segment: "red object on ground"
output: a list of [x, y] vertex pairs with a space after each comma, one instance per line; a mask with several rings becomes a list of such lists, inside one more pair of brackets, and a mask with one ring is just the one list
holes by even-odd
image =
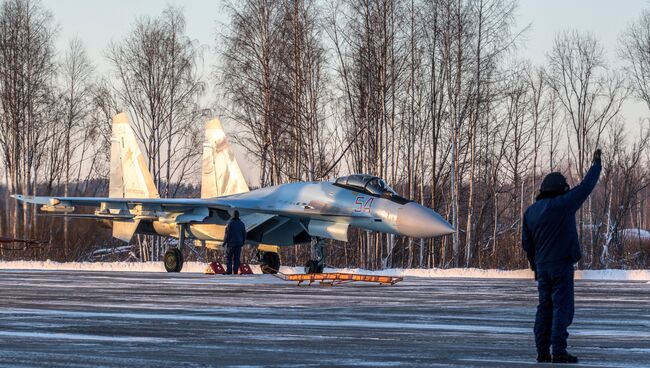
[[221, 263], [216, 262], [213, 262], [209, 263], [208, 267], [205, 272], [207, 274], [225, 274], [226, 272], [224, 268]]
[[253, 274], [252, 270], [248, 264], [242, 263], [244, 264], [240, 264], [239, 270], [239, 274]]

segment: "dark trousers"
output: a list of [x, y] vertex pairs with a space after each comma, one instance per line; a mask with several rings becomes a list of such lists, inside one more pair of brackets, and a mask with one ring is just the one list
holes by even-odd
[[537, 265], [537, 274], [539, 299], [534, 330], [536, 345], [538, 353], [548, 353], [551, 347], [553, 355], [566, 354], [568, 333], [567, 328], [571, 325], [574, 315], [574, 269], [572, 263], [562, 263], [555, 265]]
[[226, 258], [226, 274], [237, 274], [239, 269], [240, 263], [240, 259], [242, 247], [241, 245], [227, 245], [225, 254]]

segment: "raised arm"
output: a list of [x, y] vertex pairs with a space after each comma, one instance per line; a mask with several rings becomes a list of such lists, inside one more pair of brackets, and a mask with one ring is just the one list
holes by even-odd
[[592, 165], [580, 184], [575, 187], [565, 194], [559, 197], [558, 198], [569, 211], [573, 212], [577, 212], [593, 190], [597, 183], [602, 169], [601, 162], [601, 150], [599, 149], [594, 152]]

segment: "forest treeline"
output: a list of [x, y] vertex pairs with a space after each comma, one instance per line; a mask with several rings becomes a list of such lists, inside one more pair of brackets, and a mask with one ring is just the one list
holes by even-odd
[[[557, 34], [545, 60], [529, 61], [523, 51], [527, 28], [517, 25], [517, 0], [376, 0], [372, 1], [260, 0], [231, 1], [213, 9], [226, 12], [228, 21], [206, 46], [188, 37], [183, 9], [170, 5], [160, 15], [135, 18], [125, 37], [105, 46], [108, 71], [97, 71], [81, 40], [71, 38], [64, 49], [56, 50], [58, 27], [51, 11], [36, 0], [2, 0], [0, 4], [0, 181], [0, 235], [45, 241], [39, 245], [3, 244], [0, 249], [2, 259], [88, 260], [111, 253], [116, 259], [157, 260], [167, 240], [139, 238], [126, 248], [95, 222], [40, 217], [35, 209], [9, 199], [9, 193], [49, 195], [106, 195], [111, 115], [127, 111], [161, 197], [197, 196], [203, 123], [214, 115], [221, 116], [236, 143], [245, 149], [256, 170], [254, 187], [297, 181], [327, 180], [349, 173], [370, 173], [386, 179], [400, 194], [441, 212], [458, 230], [454, 235], [435, 239], [416, 239], [353, 231], [350, 243], [330, 242], [327, 263], [336, 266], [375, 268], [390, 267], [451, 267], [522, 268], [528, 266], [520, 245], [522, 212], [533, 202], [544, 174], [561, 170], [574, 186], [587, 171], [593, 149], [602, 148], [604, 168], [599, 185], [577, 216], [584, 255], [581, 268], [650, 268], [650, 210], [648, 203], [650, 130], [646, 120], [626, 121], [623, 111], [631, 102], [644, 102], [650, 112], [650, 8], [645, 11], [619, 35], [619, 49], [607, 51], [616, 58], [608, 60], [601, 42], [590, 33], [568, 29]], [[310, 253], [308, 244], [282, 249], [283, 264], [304, 264]], [[190, 251], [190, 257], [220, 257], [220, 252]]]

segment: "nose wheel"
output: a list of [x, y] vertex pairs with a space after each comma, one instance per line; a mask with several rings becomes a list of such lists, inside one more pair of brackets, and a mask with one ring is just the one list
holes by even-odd
[[305, 265], [305, 274], [323, 273], [324, 268], [325, 264], [325, 241], [320, 238], [312, 238], [311, 249], [312, 259], [308, 261]]
[[278, 254], [274, 252], [263, 252], [260, 256], [260, 266], [262, 273], [267, 274], [277, 274], [280, 267], [280, 259]]
[[323, 273], [324, 268], [324, 264], [319, 264], [319, 262], [315, 260], [309, 260], [305, 265], [305, 273], [308, 274], [312, 274]]

